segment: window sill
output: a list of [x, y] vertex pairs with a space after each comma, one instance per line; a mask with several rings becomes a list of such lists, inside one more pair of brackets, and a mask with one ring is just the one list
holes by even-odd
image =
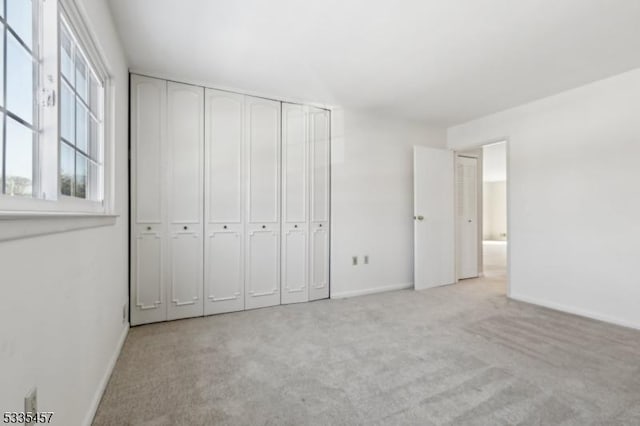
[[115, 225], [118, 215], [111, 214], [107, 214], [48, 212], [17, 212], [5, 211], [0, 213], [0, 242], [53, 234], [91, 228]]

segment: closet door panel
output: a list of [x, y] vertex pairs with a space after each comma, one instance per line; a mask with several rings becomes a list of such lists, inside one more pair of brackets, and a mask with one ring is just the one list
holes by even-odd
[[282, 206], [282, 229], [281, 242], [282, 246], [281, 285], [281, 304], [295, 303], [308, 301], [308, 206], [309, 202], [308, 191], [308, 166], [307, 107], [296, 104], [282, 103]]
[[169, 286], [168, 291], [169, 301], [168, 320], [198, 316], [203, 315], [202, 294], [202, 239], [200, 233], [188, 232], [174, 232], [169, 240], [170, 244], [170, 259], [171, 273], [169, 277]]
[[168, 225], [170, 232], [167, 267], [168, 319], [176, 319], [203, 315], [203, 220], [204, 118], [204, 89], [196, 86], [169, 82], [167, 104], [168, 186]]
[[135, 201], [135, 219], [137, 223], [161, 223], [163, 219], [162, 215], [163, 211], [163, 178], [162, 167], [164, 143], [164, 130], [166, 115], [166, 81], [133, 75], [131, 79], [131, 108], [132, 118], [131, 122], [132, 148], [134, 159], [134, 183], [132, 197]]
[[308, 166], [308, 159], [306, 129], [306, 117], [305, 106], [283, 103], [282, 151], [283, 167], [282, 187], [283, 201], [283, 223], [303, 223], [307, 222], [308, 188], [307, 170]]
[[310, 108], [309, 117], [309, 144], [311, 152], [310, 158], [311, 164], [311, 206], [310, 229], [310, 277], [309, 300], [315, 300], [329, 297], [329, 258], [330, 224], [329, 220], [330, 190], [330, 116], [328, 111], [316, 108]]
[[206, 89], [205, 156], [205, 192], [206, 196], [205, 209], [206, 224], [205, 259], [205, 315], [243, 310], [245, 293], [244, 276], [244, 254], [245, 240], [243, 207], [244, 187], [244, 96], [228, 92]]
[[281, 106], [279, 102], [245, 96], [245, 131], [247, 174], [247, 207], [245, 259], [245, 308], [249, 309], [280, 304], [280, 134], [281, 120], [280, 116]]
[[308, 278], [308, 234], [306, 224], [297, 226], [289, 224], [283, 225], [282, 244], [282, 252], [281, 301], [283, 304], [304, 302], [308, 300], [308, 288], [307, 284]]
[[157, 227], [145, 226], [137, 230], [133, 246], [134, 260], [132, 264], [131, 311], [132, 315], [131, 320], [132, 325], [161, 321], [166, 320], [166, 311], [163, 301], [163, 274], [162, 270], [163, 242], [161, 231]]
[[309, 292], [309, 300], [315, 300], [329, 297], [329, 231], [326, 225], [316, 224], [311, 231], [310, 281], [311, 281]]
[[163, 174], [166, 144], [166, 81], [139, 76], [131, 75], [131, 142], [132, 166], [131, 265], [131, 290], [130, 294], [131, 316], [131, 324], [135, 325], [166, 320], [167, 314], [164, 291], [166, 228], [166, 200], [163, 189], [165, 182]]
[[244, 310], [244, 250], [242, 225], [230, 226], [224, 226], [212, 227], [207, 235], [206, 250], [208, 254], [205, 272], [207, 285], [206, 290], [206, 298], [205, 315]]
[[245, 308], [250, 309], [276, 305], [280, 304], [280, 278], [279, 257], [280, 245], [279, 230], [274, 227], [272, 229], [253, 226], [247, 226], [247, 250], [245, 285], [246, 291]]
[[168, 157], [170, 178], [169, 187], [169, 222], [174, 223], [201, 223], [202, 215], [203, 169], [204, 165], [203, 152], [203, 88], [187, 85], [168, 82], [168, 137], [169, 153]]
[[243, 124], [244, 96], [232, 93], [206, 89], [206, 146], [207, 174], [206, 178], [207, 210], [207, 222], [212, 223], [242, 223], [243, 169]]
[[325, 110], [315, 108], [311, 108], [309, 115], [309, 123], [311, 158], [312, 169], [311, 172], [311, 222], [325, 222], [329, 221], [329, 194], [330, 172], [330, 129], [329, 112]]
[[246, 97], [248, 181], [247, 189], [248, 223], [279, 223], [280, 164], [280, 103], [275, 101]]

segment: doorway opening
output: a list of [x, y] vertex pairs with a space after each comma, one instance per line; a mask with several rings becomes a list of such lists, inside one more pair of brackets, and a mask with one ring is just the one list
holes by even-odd
[[456, 270], [457, 280], [464, 280], [482, 277], [486, 281], [494, 282], [503, 292], [508, 293], [508, 260], [507, 256], [508, 224], [507, 141], [499, 141], [468, 150], [456, 152], [455, 160], [456, 174]]
[[483, 275], [488, 278], [507, 280], [507, 241], [508, 237], [507, 228], [507, 161], [506, 142], [490, 144], [483, 147], [482, 164], [482, 245], [483, 249], [482, 266]]

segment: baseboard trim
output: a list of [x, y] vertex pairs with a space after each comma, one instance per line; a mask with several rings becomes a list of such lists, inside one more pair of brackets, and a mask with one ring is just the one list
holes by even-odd
[[548, 301], [520, 295], [511, 294], [508, 298], [518, 301], [540, 306], [557, 311], [571, 314], [624, 327], [633, 329], [640, 330], [640, 324], [634, 323], [600, 314], [590, 311]]
[[115, 350], [107, 366], [107, 368], [100, 382], [95, 394], [88, 412], [83, 423], [84, 425], [89, 426], [93, 423], [94, 418], [101, 400], [118, 358], [120, 354], [128, 333], [130, 326], [128, 322], [124, 327]]
[[413, 288], [414, 283], [399, 283], [401, 284], [396, 284], [380, 287], [359, 290], [345, 291], [336, 293], [332, 292], [330, 299], [337, 299], [353, 297], [385, 292]]

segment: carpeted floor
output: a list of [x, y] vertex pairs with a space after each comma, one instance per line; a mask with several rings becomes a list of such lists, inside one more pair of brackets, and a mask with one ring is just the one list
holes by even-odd
[[504, 273], [495, 272], [482, 279], [466, 280], [460, 284], [418, 292], [407, 290], [340, 300], [328, 300], [136, 327], [132, 327], [94, 421], [94, 425], [212, 425], [216, 424], [261, 425], [349, 424], [484, 425], [640, 425], [640, 332], [505, 299]]

